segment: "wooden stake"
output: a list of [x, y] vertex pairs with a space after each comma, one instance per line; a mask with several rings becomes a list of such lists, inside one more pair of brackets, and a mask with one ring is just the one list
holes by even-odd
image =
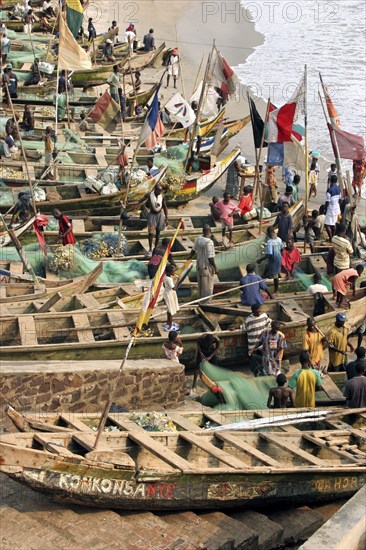
[[185, 88], [183, 74], [181, 61], [180, 50], [179, 40], [178, 39], [177, 27], [175, 24], [176, 43], [177, 43], [179, 62], [179, 68], [181, 81], [182, 85], [183, 96], [186, 100]]

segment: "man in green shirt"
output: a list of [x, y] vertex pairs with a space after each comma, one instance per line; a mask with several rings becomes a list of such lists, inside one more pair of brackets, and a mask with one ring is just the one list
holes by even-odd
[[120, 75], [118, 71], [119, 67], [118, 65], [114, 65], [113, 68], [113, 73], [109, 76], [110, 77], [106, 80], [110, 87], [110, 94], [114, 101], [116, 101], [119, 105], [119, 93], [118, 91], [121, 86], [120, 83]]
[[299, 358], [301, 365], [301, 369], [295, 372], [291, 378], [288, 386], [294, 390], [296, 387], [295, 406], [298, 407], [315, 407], [315, 392], [321, 389], [322, 381], [319, 372], [311, 368], [310, 357], [308, 352], [305, 351], [300, 354]]

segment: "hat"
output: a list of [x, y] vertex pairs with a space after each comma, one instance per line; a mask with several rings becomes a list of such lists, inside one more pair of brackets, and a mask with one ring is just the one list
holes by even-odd
[[107, 39], [106, 42], [106, 43], [111, 44], [113, 43], [111, 39]]
[[347, 321], [347, 318], [345, 314], [343, 313], [338, 313], [336, 316], [336, 320], [340, 322], [344, 322], [343, 323]]

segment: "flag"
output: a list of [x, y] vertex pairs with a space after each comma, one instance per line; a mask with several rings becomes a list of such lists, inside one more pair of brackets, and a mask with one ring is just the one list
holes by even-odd
[[[213, 86], [206, 86], [206, 90], [207, 92], [203, 102], [203, 105], [201, 109], [201, 116], [209, 118], [212, 116], [216, 116], [218, 112], [217, 102], [219, 95], [215, 90]], [[198, 105], [201, 94], [203, 82], [204, 81], [200, 81], [195, 91], [190, 99], [190, 102], [196, 101]]]
[[327, 123], [331, 139], [333, 149], [335, 157], [337, 158], [337, 147], [338, 145], [339, 157], [341, 158], [353, 160], [357, 161], [361, 161], [366, 158], [366, 155], [363, 137], [347, 132], [338, 127], [334, 127], [329, 123]]
[[168, 111], [177, 121], [181, 123], [184, 128], [191, 126], [195, 120], [196, 116], [193, 110], [186, 100], [183, 98], [179, 92], [178, 92], [166, 103], [165, 107]]
[[159, 265], [158, 269], [149, 289], [147, 291], [136, 324], [134, 331], [133, 336], [136, 337], [144, 324], [147, 324], [158, 299], [163, 282], [166, 267], [171, 250], [180, 229], [180, 228], [184, 229], [183, 220], [180, 220], [176, 230], [169, 244]]
[[112, 98], [107, 90], [98, 101], [97, 101], [92, 110], [88, 115], [94, 122], [99, 124], [102, 128], [106, 129], [112, 121], [120, 111], [120, 107], [118, 103]]
[[[252, 98], [249, 98], [250, 106], [250, 112], [252, 127], [254, 144], [256, 149], [258, 149], [261, 147], [262, 137], [264, 129], [264, 122], [257, 110], [255, 103]], [[263, 147], [267, 147], [267, 143], [264, 140]]]
[[337, 111], [331, 99], [327, 86], [323, 82], [321, 74], [319, 74], [327, 107], [328, 113], [331, 123], [333, 127], [341, 127], [341, 122]]
[[59, 17], [59, 47], [58, 62], [60, 70], [66, 70], [75, 71], [92, 69], [91, 59], [89, 54], [79, 46], [68, 27], [65, 21], [62, 12]]
[[161, 84], [160, 82], [159, 84], [147, 115], [144, 123], [142, 127], [137, 145], [137, 150], [141, 145], [141, 144], [145, 143], [146, 147], [150, 149], [154, 148], [157, 144], [159, 140], [165, 132], [165, 128], [161, 120], [159, 112], [159, 103], [158, 96]]
[[267, 160], [268, 164], [275, 166], [283, 166], [288, 168], [291, 167], [299, 171], [301, 170], [305, 170], [305, 152], [303, 147], [299, 140], [295, 136], [291, 136], [291, 141], [272, 143], [268, 144], [268, 156]]
[[83, 21], [83, 9], [80, 0], [66, 0], [66, 18], [67, 24], [75, 40], [78, 36], [79, 29], [82, 25]]
[[211, 85], [215, 86], [223, 92], [228, 95], [233, 95], [236, 90], [237, 78], [233, 70], [222, 56], [215, 46], [213, 48], [210, 66], [208, 79]]
[[293, 125], [297, 120], [300, 114], [304, 114], [305, 110], [305, 81], [304, 74], [293, 95], [286, 104], [279, 108], [270, 112], [268, 126], [268, 142], [273, 143], [291, 142], [291, 136], [294, 135], [299, 140], [303, 139], [300, 134], [293, 130]]

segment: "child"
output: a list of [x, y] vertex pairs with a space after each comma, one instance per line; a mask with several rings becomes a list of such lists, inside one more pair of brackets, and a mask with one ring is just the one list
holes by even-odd
[[[277, 387], [269, 389], [269, 395], [267, 403], [267, 408], [286, 408], [288, 405], [288, 399], [290, 399], [291, 406], [294, 407], [295, 401], [295, 394], [293, 390], [285, 385], [288, 382], [286, 377], [282, 372], [276, 376]], [[272, 400], [274, 401], [273, 406], [272, 405]]]
[[164, 291], [163, 298], [167, 307], [167, 323], [163, 325], [165, 330], [168, 332], [172, 330], [179, 330], [179, 323], [173, 323], [173, 315], [179, 311], [179, 305], [173, 278], [175, 271], [173, 265], [167, 265], [164, 280]]
[[310, 167], [309, 176], [309, 183], [310, 187], [309, 194], [309, 200], [313, 194], [314, 197], [318, 196], [317, 195], [318, 175], [317, 167], [317, 163], [315, 159], [313, 159], [313, 160]]
[[223, 240], [222, 242], [224, 245], [225, 239], [226, 229], [228, 229], [229, 246], [233, 246], [232, 239], [233, 223], [233, 217], [234, 213], [240, 213], [240, 211], [235, 203], [231, 201], [231, 195], [225, 191], [223, 195], [223, 199], [217, 202], [215, 206], [220, 211], [220, 217], [222, 225], [222, 236]]
[[267, 234], [266, 253], [264, 257], [260, 258], [257, 262], [259, 264], [263, 262], [266, 258], [268, 261], [268, 273], [269, 277], [274, 279], [274, 288], [275, 292], [278, 292], [279, 284], [279, 279], [281, 267], [282, 256], [281, 252], [284, 247], [282, 240], [278, 237], [276, 237], [275, 231], [273, 227], [268, 227]]
[[171, 330], [168, 335], [168, 341], [163, 343], [162, 347], [167, 358], [168, 359], [179, 363], [179, 356], [182, 354], [183, 350], [182, 342], [178, 334], [175, 330]]
[[220, 211], [219, 210], [216, 206], [216, 205], [219, 201], [219, 199], [216, 195], [212, 198], [212, 202], [210, 203], [209, 204], [211, 215], [215, 222], [216, 221], [220, 221], [221, 215]]

